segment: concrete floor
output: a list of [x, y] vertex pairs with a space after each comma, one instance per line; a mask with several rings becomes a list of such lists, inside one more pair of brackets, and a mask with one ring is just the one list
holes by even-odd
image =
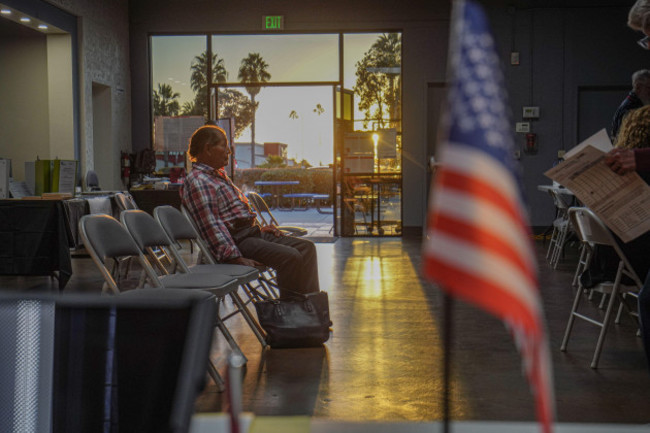
[[[317, 243], [321, 287], [329, 293], [334, 332], [323, 348], [301, 349], [262, 349], [248, 328], [236, 317], [227, 323], [249, 359], [244, 376], [244, 410], [260, 415], [307, 415], [334, 420], [436, 420], [442, 417], [442, 304], [440, 291], [419, 277], [420, 238], [342, 238], [333, 243]], [[575, 248], [570, 246], [557, 271], [549, 269], [544, 259], [545, 246], [537, 240], [541, 286], [553, 361], [558, 422], [649, 424], [650, 377], [635, 326], [629, 318], [609, 330], [598, 370], [589, 368], [598, 330], [591, 325], [578, 322], [566, 353], [558, 351], [574, 291], [570, 286], [575, 266]], [[468, 305], [456, 302], [453, 309], [453, 326], [451, 412], [455, 420], [481, 420], [530, 421], [535, 419], [533, 400], [526, 382], [521, 373], [521, 361], [509, 333], [500, 322]], [[74, 273], [65, 291], [100, 291], [101, 279], [89, 258], [77, 258], [72, 260]], [[50, 289], [54, 286], [48, 277], [5, 277], [0, 277], [0, 287], [29, 290]], [[210, 382], [197, 401], [197, 410], [201, 412], [220, 411], [223, 396]], [[211, 358], [221, 369], [225, 364], [226, 344], [216, 336]], [[599, 313], [596, 301], [583, 304], [593, 312]]]

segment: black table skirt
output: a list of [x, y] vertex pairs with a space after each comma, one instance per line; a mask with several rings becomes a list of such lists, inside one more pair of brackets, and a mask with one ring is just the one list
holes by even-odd
[[0, 200], [0, 274], [7, 275], [51, 275], [58, 270], [59, 289], [63, 289], [72, 275], [70, 252], [72, 238], [65, 211], [62, 202], [57, 200]]

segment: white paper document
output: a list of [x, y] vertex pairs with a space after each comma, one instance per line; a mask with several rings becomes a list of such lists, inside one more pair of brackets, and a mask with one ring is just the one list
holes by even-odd
[[544, 173], [548, 177], [571, 190], [580, 201], [589, 208], [618, 236], [626, 243], [650, 230], [650, 188], [637, 173], [631, 173], [621, 176], [612, 171], [604, 162], [606, 153], [590, 145], [585, 145], [569, 156], [566, 160]]
[[603, 128], [595, 134], [590, 137], [586, 139], [581, 143], [577, 145], [567, 152], [566, 153], [563, 158], [566, 160], [582, 150], [585, 146], [591, 146], [596, 148], [606, 153], [613, 149], [613, 147], [609, 136], [607, 133], [606, 129]]

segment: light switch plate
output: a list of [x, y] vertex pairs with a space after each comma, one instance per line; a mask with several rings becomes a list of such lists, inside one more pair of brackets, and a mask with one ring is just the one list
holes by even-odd
[[527, 106], [523, 108], [522, 118], [539, 118], [540, 114], [540, 112], [539, 107], [535, 106]]
[[516, 132], [519, 133], [526, 133], [530, 132], [530, 123], [528, 122], [516, 122]]

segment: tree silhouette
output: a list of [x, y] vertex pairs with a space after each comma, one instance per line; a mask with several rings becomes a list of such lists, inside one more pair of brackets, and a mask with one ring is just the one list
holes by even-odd
[[[258, 105], [255, 100], [256, 95], [261, 91], [259, 84], [269, 81], [271, 76], [267, 69], [269, 66], [263, 59], [259, 53], [249, 53], [247, 57], [242, 59], [238, 74], [238, 79], [245, 84], [246, 90], [250, 95], [252, 107], [251, 134], [251, 168], [255, 166], [255, 115]], [[247, 84], [258, 84], [256, 85], [246, 85]]]
[[153, 91], [153, 108], [155, 116], [172, 116], [177, 115], [180, 109], [180, 105], [177, 99], [181, 96], [178, 92], [173, 92], [171, 85], [158, 83], [158, 89]]
[[289, 114], [289, 118], [293, 120], [297, 120], [299, 117], [298, 113], [294, 110], [292, 110]]
[[201, 108], [197, 106], [195, 99], [194, 101], [188, 101], [184, 103], [183, 104], [181, 108], [181, 115], [187, 116], [196, 115], [203, 115]]
[[[235, 118], [235, 129], [233, 132], [235, 138], [239, 137], [244, 130], [251, 124], [252, 114], [252, 108], [250, 99], [241, 92], [233, 89], [219, 89], [218, 94], [218, 109], [217, 118], [224, 118], [231, 117]], [[190, 115], [207, 115], [207, 105], [208, 74], [207, 70], [208, 60], [208, 55], [206, 51], [195, 57], [191, 64], [191, 71], [190, 84], [192, 89], [195, 93], [195, 99], [191, 104], [186, 102], [183, 106], [183, 114]], [[220, 83], [227, 81], [227, 73], [224, 60], [219, 58], [218, 54], [213, 54], [211, 62], [212, 64], [212, 78], [211, 83]]]
[[220, 89], [218, 93], [218, 118], [229, 118], [231, 117], [235, 119], [235, 127], [233, 132], [234, 138], [238, 138], [251, 123], [254, 115], [253, 105], [250, 99], [240, 91], [233, 89]]
[[319, 116], [323, 113], [324, 113], [325, 110], [319, 102], [313, 110], [313, 112], [317, 114]]
[[400, 98], [401, 78], [399, 71], [401, 64], [401, 35], [397, 33], [390, 33], [381, 35], [364, 55], [362, 59], [356, 63], [356, 73], [357, 79], [354, 90], [360, 98], [359, 109], [364, 112], [364, 127], [367, 127], [368, 121], [375, 121], [380, 128], [391, 125], [400, 118], [401, 108]]
[[[190, 67], [191, 71], [190, 84], [192, 89], [195, 93], [195, 105], [201, 114], [207, 114], [207, 99], [208, 77], [208, 53], [206, 51], [193, 59]], [[218, 54], [213, 54], [211, 60], [212, 76], [211, 83], [225, 82], [227, 79], [227, 73], [224, 60], [219, 58]]]

